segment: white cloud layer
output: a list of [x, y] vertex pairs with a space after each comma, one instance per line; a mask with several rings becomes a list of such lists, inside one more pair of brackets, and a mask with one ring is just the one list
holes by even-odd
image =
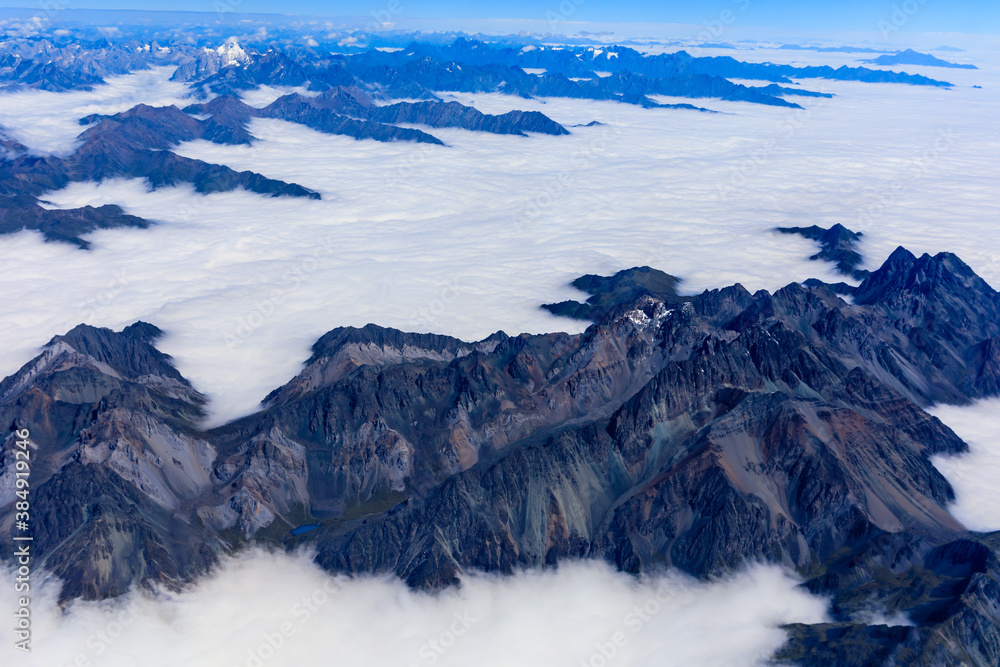
[[[955, 251], [994, 286], [1000, 286], [1000, 236], [994, 232], [1000, 204], [1000, 72], [992, 59], [979, 71], [948, 70], [956, 90], [812, 80], [805, 83], [838, 94], [833, 100], [799, 99], [806, 111], [707, 100], [703, 103], [726, 113], [710, 114], [580, 100], [526, 100], [495, 95], [455, 95], [487, 113], [517, 108], [542, 111], [568, 127], [599, 119], [605, 126], [573, 128], [572, 136], [511, 137], [455, 130], [432, 130], [447, 147], [366, 141], [327, 135], [283, 121], [255, 120], [251, 129], [262, 140], [252, 147], [195, 142], [180, 147], [179, 153], [296, 182], [322, 192], [323, 201], [272, 199], [240, 192], [201, 197], [184, 187], [149, 193], [142, 182], [81, 183], [46, 196], [58, 207], [113, 203], [160, 223], [150, 230], [111, 230], [92, 234], [93, 252], [42, 242], [36, 233], [0, 237], [5, 256], [18, 258], [16, 271], [0, 271], [0, 304], [9, 316], [0, 323], [0, 376], [12, 373], [53, 336], [81, 322], [118, 328], [144, 318], [169, 332], [161, 347], [176, 358], [180, 370], [212, 398], [213, 424], [252, 411], [262, 397], [296, 373], [314, 339], [335, 326], [377, 324], [477, 339], [503, 328], [507, 333], [583, 330], [583, 323], [558, 319], [538, 309], [538, 304], [581, 296], [566, 284], [583, 273], [606, 273], [647, 264], [683, 277], [688, 293], [741, 281], [749, 289], [774, 288], [811, 277], [839, 280], [829, 265], [806, 260], [816, 250], [810, 241], [771, 232], [776, 225], [844, 224], [867, 234], [861, 248], [874, 268], [899, 244], [919, 252]], [[33, 94], [31, 116], [56, 119], [50, 129], [32, 129], [27, 101], [1, 105], [24, 137], [35, 131], [34, 147], [65, 146], [74, 114], [123, 109], [146, 94], [162, 103], [179, 91], [161, 85], [150, 87], [125, 77], [113, 85], [127, 91], [128, 103], [93, 93]], [[256, 105], [283, 91], [277, 89], [255, 94]], [[784, 58], [819, 57], [794, 51]]]
[[951, 482], [956, 494], [956, 501], [948, 508], [952, 515], [973, 531], [990, 532], [1000, 530], [1000, 499], [997, 492], [1000, 475], [1000, 398], [981, 401], [971, 406], [937, 406], [929, 411], [940, 419], [969, 444], [970, 452], [961, 456], [935, 457], [933, 461], [936, 468]]
[[[32, 604], [33, 643], [30, 657], [14, 650], [8, 640], [0, 644], [0, 662], [28, 667], [313, 667], [421, 667], [432, 664], [447, 667], [523, 665], [527, 667], [640, 667], [653, 664], [663, 667], [736, 667], [762, 664], [785, 640], [782, 623], [826, 621], [827, 601], [797, 588], [798, 581], [776, 567], [756, 566], [717, 583], [698, 582], [674, 573], [637, 581], [601, 563], [567, 563], [554, 572], [528, 572], [505, 578], [479, 575], [466, 577], [461, 587], [435, 596], [411, 591], [395, 578], [336, 579], [318, 569], [307, 557], [256, 552], [228, 560], [220, 570], [180, 594], [162, 593], [155, 597], [133, 593], [118, 600], [101, 603], [74, 602], [63, 612], [55, 605], [56, 586], [50, 581], [35, 593]], [[11, 619], [11, 595], [0, 596], [0, 615]], [[11, 576], [3, 573], [0, 586], [12, 590]]]

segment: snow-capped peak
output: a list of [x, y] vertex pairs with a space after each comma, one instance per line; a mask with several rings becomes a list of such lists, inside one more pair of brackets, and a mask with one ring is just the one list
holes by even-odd
[[225, 43], [215, 50], [220, 56], [222, 61], [221, 66], [226, 67], [232, 65], [245, 65], [250, 63], [250, 57], [238, 43], [235, 37], [230, 37]]

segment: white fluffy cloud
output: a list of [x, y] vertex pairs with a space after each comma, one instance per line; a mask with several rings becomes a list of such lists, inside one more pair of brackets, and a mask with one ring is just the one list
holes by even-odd
[[935, 457], [934, 464], [955, 488], [956, 500], [949, 508], [950, 512], [969, 529], [984, 532], [1000, 531], [1000, 500], [997, 493], [998, 480], [1000, 480], [1000, 399], [988, 399], [969, 406], [936, 406], [930, 412], [940, 419], [969, 444], [970, 452], [959, 456]]
[[[730, 667], [762, 664], [785, 640], [782, 623], [826, 621], [827, 602], [797, 587], [798, 581], [776, 567], [757, 566], [714, 583], [697, 582], [675, 573], [635, 581], [601, 563], [567, 563], [555, 571], [522, 573], [507, 578], [479, 575], [466, 577], [461, 587], [435, 595], [413, 592], [395, 578], [334, 578], [318, 569], [306, 556], [257, 552], [230, 559], [214, 574], [181, 593], [152, 596], [135, 593], [104, 603], [73, 602], [64, 612], [57, 607], [55, 581], [35, 592], [32, 605], [33, 642], [30, 657], [15, 651], [7, 640], [0, 647], [3, 663], [39, 667], [175, 667], [318, 667], [327, 665], [397, 667], [449, 666], [604, 667], [677, 666]], [[8, 619], [13, 611], [11, 595], [0, 596], [0, 612]], [[11, 591], [10, 574], [2, 574], [0, 586]]]

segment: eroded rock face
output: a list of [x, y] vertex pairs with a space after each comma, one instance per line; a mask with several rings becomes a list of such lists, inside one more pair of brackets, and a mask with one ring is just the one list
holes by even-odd
[[[64, 579], [64, 597], [104, 598], [121, 594], [138, 582], [181, 583], [214, 563], [222, 542], [191, 520], [190, 507], [213, 488], [209, 473], [217, 452], [194, 430], [203, 415], [204, 398], [173, 368], [168, 357], [151, 346], [161, 332], [153, 326], [139, 322], [119, 333], [82, 326], [52, 340], [38, 357], [0, 384], [0, 418], [9, 428], [6, 439], [13, 438], [15, 427], [29, 427], [34, 445], [31, 477], [34, 542], [44, 567]], [[5, 456], [0, 467], [0, 488], [14, 489], [14, 460]], [[14, 517], [10, 494], [4, 493], [3, 530], [11, 530]]]
[[[465, 569], [505, 572], [581, 557], [604, 558], [628, 573], [671, 565], [700, 576], [727, 571], [750, 559], [783, 563], [809, 577], [814, 590], [838, 596], [843, 614], [832, 627], [796, 627], [789, 654], [824, 665], [818, 656], [894, 660], [907, 651], [984, 665], [996, 652], [988, 631], [974, 654], [960, 655], [934, 637], [967, 638], [979, 625], [996, 623], [996, 544], [968, 533], [944, 510], [953, 490], [929, 462], [930, 455], [965, 451], [965, 443], [921, 407], [936, 401], [963, 401], [999, 393], [994, 352], [1000, 332], [1000, 296], [953, 255], [915, 257], [901, 248], [857, 288], [851, 304], [822, 283], [751, 294], [739, 286], [678, 298], [670, 281], [641, 269], [595, 285], [600, 319], [582, 335], [495, 335], [476, 343], [375, 327], [337, 329], [320, 338], [300, 374], [266, 398], [261, 412], [210, 432], [198, 430], [204, 401], [153, 346], [158, 330], [142, 323], [118, 333], [83, 326], [53, 340], [33, 362], [0, 384], [0, 415], [11, 428], [29, 424], [37, 447], [38, 547], [48, 567], [67, 579], [65, 596], [115, 596], [136, 582], [181, 582], [212, 564], [216, 554], [246, 540], [314, 545], [320, 565], [337, 572], [394, 572], [418, 588], [448, 585]], [[894, 609], [920, 619], [917, 630], [881, 630], [850, 615], [863, 596], [890, 599]], [[901, 600], [885, 592], [926, 571], [963, 594]], [[289, 530], [308, 522], [321, 528], [293, 538]], [[2, 460], [0, 490], [6, 489], [12, 462]], [[4, 528], [13, 520], [9, 504], [2, 512]]]
[[[998, 535], [963, 538], [935, 546], [908, 538], [905, 534], [887, 534], [863, 544], [828, 563], [826, 572], [806, 583], [812, 591], [832, 597], [833, 624], [787, 626], [791, 639], [774, 657], [779, 664], [832, 665], [872, 665], [887, 667], [901, 664], [927, 666], [996, 665], [1000, 659], [1000, 570]], [[907, 625], [888, 625], [888, 619], [905, 613]], [[872, 611], [878, 610], [882, 619], [872, 619]]]

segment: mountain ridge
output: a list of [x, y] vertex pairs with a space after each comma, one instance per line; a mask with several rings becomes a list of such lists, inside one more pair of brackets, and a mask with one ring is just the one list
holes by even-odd
[[[600, 558], [627, 572], [642, 573], [670, 566], [704, 578], [727, 572], [752, 559], [793, 567], [818, 592], [833, 595], [843, 611], [831, 627], [792, 627], [788, 656], [852, 655], [860, 641], [868, 655], [943, 655], [935, 637], [985, 622], [978, 601], [998, 575], [975, 548], [946, 545], [993, 544], [967, 531], [946, 512], [953, 490], [930, 462], [931, 455], [965, 452], [966, 443], [921, 408], [935, 401], [963, 402], [1000, 392], [1000, 375], [980, 373], [982, 349], [995, 349], [1000, 329], [1000, 296], [952, 254], [916, 257], [900, 248], [861, 284], [853, 305], [822, 284], [752, 294], [738, 285], [681, 299], [669, 295], [676, 282], [647, 268], [613, 278], [584, 277], [596, 295], [619, 295], [584, 334], [494, 335], [478, 342], [376, 327], [335, 329], [319, 339], [301, 373], [266, 398], [260, 412], [207, 432], [200, 427], [205, 401], [153, 346], [159, 330], [142, 322], [119, 333], [82, 326], [49, 342], [42, 354], [0, 385], [0, 416], [13, 428], [30, 425], [37, 450], [34, 483], [40, 511], [36, 544], [45, 567], [64, 578], [63, 597], [112, 598], [135, 584], [176, 586], [210, 569], [220, 556], [247, 543], [313, 547], [318, 564], [336, 573], [396, 573], [413, 587], [452, 586], [467, 569], [506, 573], [575, 558]], [[915, 577], [917, 563], [967, 592], [966, 597], [919, 597], [888, 602], [921, 620], [917, 630], [884, 633], [852, 619], [861, 595], [889, 596], [889, 577], [874, 577], [860, 563], [886, 564], [894, 549], [912, 554], [891, 567], [895, 577]], [[954, 574], [968, 558], [980, 579]], [[97, 564], [107, 548], [112, 552], [111, 569]], [[12, 520], [6, 504], [0, 526]], [[11, 471], [4, 458], [0, 478]]]

